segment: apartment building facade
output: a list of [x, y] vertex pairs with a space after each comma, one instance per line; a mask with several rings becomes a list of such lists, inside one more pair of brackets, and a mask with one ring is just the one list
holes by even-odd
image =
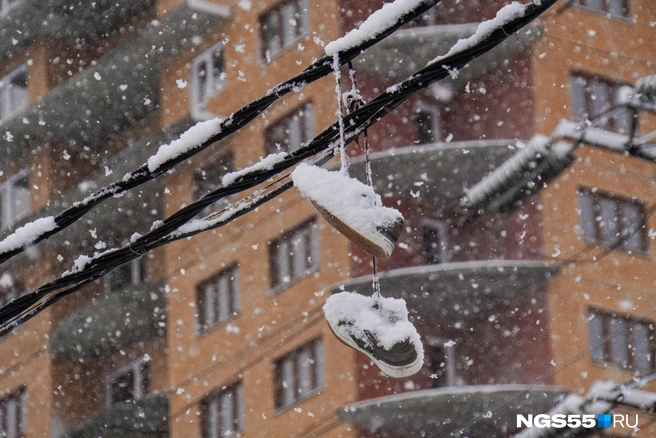
[[[383, 295], [405, 298], [428, 352], [423, 371], [398, 382], [383, 376], [367, 358], [337, 342], [320, 311], [327, 295], [342, 289], [370, 293], [371, 259], [328, 225], [294, 189], [225, 227], [164, 247], [109, 274], [106, 279], [63, 301], [0, 340], [4, 359], [0, 381], [0, 411], [7, 436], [284, 436], [439, 436], [446, 427], [468, 426], [470, 434], [508, 435], [518, 409], [548, 410], [566, 391], [552, 386], [533, 390], [520, 384], [555, 384], [583, 394], [596, 379], [628, 380], [634, 371], [654, 366], [649, 323], [625, 332], [623, 348], [610, 340], [569, 367], [572, 351], [584, 351], [615, 326], [643, 314], [649, 308], [650, 262], [648, 233], [612, 252], [597, 263], [568, 262], [581, 248], [608, 246], [615, 242], [592, 213], [610, 204], [619, 225], [626, 216], [648, 218], [653, 168], [650, 160], [586, 143], [576, 149], [577, 159], [546, 188], [505, 211], [475, 211], [462, 206], [464, 191], [516, 153], [515, 140], [552, 132], [560, 118], [579, 120], [596, 115], [602, 89], [612, 101], [611, 84], [634, 84], [637, 78], [652, 73], [654, 7], [645, 0], [631, 0], [630, 4], [579, 2], [557, 16], [549, 16], [451, 78], [420, 93], [371, 130], [375, 184], [386, 205], [397, 207], [406, 217], [406, 231], [390, 261], [381, 261]], [[323, 55], [323, 45], [346, 32], [384, 3], [328, 0], [204, 1], [164, 0], [83, 5], [62, 0], [2, 2], [0, 51], [3, 143], [2, 224], [7, 228], [58, 211], [142, 164], [153, 152], [199, 120], [228, 115]], [[68, 230], [7, 263], [0, 285], [5, 300], [31, 290], [69, 267], [77, 256], [119, 245], [220, 184], [222, 175], [252, 164], [272, 152], [292, 151], [335, 121], [334, 77], [327, 77], [276, 104], [252, 124], [133, 193], [113, 199]], [[445, 0], [426, 16], [376, 46], [354, 63], [358, 84], [367, 99], [401, 79], [475, 30], [475, 22], [492, 17], [504, 1], [467, 5]], [[533, 401], [467, 425], [469, 418], [525, 391]], [[626, 136], [627, 121], [618, 116], [602, 128]], [[362, 153], [354, 146], [351, 173], [364, 178]], [[640, 133], [653, 131], [654, 115], [639, 113]], [[478, 386], [454, 395], [448, 388]]]

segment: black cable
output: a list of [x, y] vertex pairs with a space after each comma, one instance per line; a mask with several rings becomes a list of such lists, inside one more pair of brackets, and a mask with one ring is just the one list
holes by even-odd
[[[320, 152], [333, 149], [339, 144], [339, 124], [335, 123], [311, 141], [268, 169], [252, 171], [238, 178], [233, 184], [216, 189], [162, 221], [159, 226], [122, 248], [111, 250], [95, 258], [78, 272], [69, 272], [0, 308], [0, 336], [28, 320], [63, 297], [77, 291], [83, 286], [116, 268], [156, 248], [189, 235], [180, 235], [172, 239], [170, 234], [189, 221], [208, 206], [224, 197], [252, 188]], [[396, 86], [389, 88], [371, 101], [344, 117], [345, 140], [349, 145], [358, 135], [388, 114], [415, 93], [432, 83], [450, 75], [453, 70], [462, 68], [472, 60], [495, 47], [511, 35], [528, 24], [558, 0], [542, 0], [539, 5], [532, 3], [526, 6], [524, 15], [515, 18], [492, 32], [488, 37], [417, 72]], [[220, 227], [258, 207], [252, 206], [243, 209], [224, 223], [220, 222], [210, 229]], [[261, 201], [258, 206], [292, 186], [288, 183], [285, 189]], [[50, 298], [49, 293], [69, 287]]]
[[[226, 138], [249, 123], [282, 97], [324, 77], [333, 72], [333, 56], [324, 56], [305, 69], [298, 75], [289, 80], [278, 85], [270, 90], [263, 96], [238, 110], [220, 124], [216, 134], [198, 146], [163, 163], [151, 173], [147, 164], [143, 164], [137, 169], [129, 173], [123, 179], [103, 188], [55, 216], [56, 227], [50, 231], [41, 234], [34, 240], [11, 250], [0, 253], [0, 264], [21, 253], [27, 248], [40, 242], [63, 230], [78, 220], [95, 207], [108, 199], [148, 182], [165, 173], [172, 168], [215, 143]], [[340, 65], [346, 64], [374, 45], [386, 38], [404, 25], [429, 10], [442, 0], [425, 0], [414, 9], [402, 16], [394, 23], [377, 36], [339, 54]]]

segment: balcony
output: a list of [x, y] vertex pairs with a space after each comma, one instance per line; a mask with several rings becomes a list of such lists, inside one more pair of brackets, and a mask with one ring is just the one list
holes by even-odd
[[337, 414], [339, 418], [381, 437], [393, 437], [398, 438], [423, 436], [484, 438], [493, 437], [506, 437], [516, 430], [516, 414], [542, 414], [553, 407], [569, 393], [566, 389], [552, 386], [522, 385], [483, 385], [463, 387], [425, 390], [387, 396], [354, 403], [343, 408]]
[[68, 41], [72, 44], [76, 44], [80, 39], [91, 42], [103, 39], [117, 32], [119, 28], [127, 24], [136, 17], [151, 9], [156, 2], [152, 0], [139, 1], [129, 0], [115, 0], [111, 2], [80, 2], [72, 0], [22, 0], [11, 7], [8, 13], [0, 18], [0, 62], [4, 61], [18, 51], [22, 50], [31, 43], [43, 38], [52, 38]]
[[[478, 23], [438, 25], [398, 30], [395, 34], [368, 50], [355, 60], [355, 68], [360, 72], [396, 81], [404, 79], [423, 67], [438, 56], [446, 54], [453, 45], [460, 39], [469, 37], [475, 33]], [[469, 81], [493, 67], [523, 51], [530, 49], [535, 41], [542, 33], [540, 28], [534, 26], [520, 32], [517, 38], [509, 38], [498, 46], [475, 60], [458, 72], [457, 78], [450, 79], [449, 83], [455, 89], [461, 89]]]
[[[2, 125], [2, 129], [12, 133], [13, 141], [7, 141], [5, 134], [0, 136], [0, 147], [5, 153], [0, 161], [0, 167], [8, 162], [25, 163], [26, 158], [25, 149], [33, 146], [35, 142], [64, 141], [69, 152], [78, 152], [83, 146], [96, 150], [114, 135], [136, 124], [158, 109], [159, 105], [160, 67], [163, 62], [191, 45], [194, 39], [202, 36], [225, 21], [226, 17], [197, 11], [184, 3], [160, 19], [152, 21], [128, 40], [98, 60], [96, 65], [73, 77], [67, 82], [51, 90], [42, 100], [26, 109]], [[39, 4], [38, 10], [45, 9]]]
[[162, 282], [153, 282], [144, 284], [128, 286], [123, 290], [110, 293], [74, 311], [59, 323], [51, 336], [51, 352], [55, 357], [76, 360], [102, 360], [138, 342], [144, 342], [156, 336], [163, 336], [165, 332], [165, 322], [167, 301]]
[[142, 438], [151, 437], [168, 437], [169, 409], [169, 394], [157, 394], [132, 402], [126, 402], [118, 403], [84, 421], [63, 437], [71, 438], [122, 437]]
[[[516, 151], [508, 147], [517, 143], [512, 140], [476, 140], [462, 142], [440, 143], [418, 146], [409, 146], [396, 149], [391, 149], [371, 154], [371, 163], [377, 192], [382, 194], [391, 193], [395, 195], [420, 191], [422, 201], [448, 207], [457, 207], [464, 196], [464, 188], [473, 186], [485, 175], [498, 167]], [[365, 174], [364, 157], [357, 157], [351, 163], [351, 173], [362, 181], [366, 180]]]
[[[438, 318], [446, 323], [470, 320], [494, 313], [499, 307], [532, 293], [546, 284], [548, 280], [558, 273], [558, 265], [549, 262], [521, 260], [482, 260], [411, 267], [385, 271], [380, 274], [380, 286], [385, 296], [405, 299], [409, 309], [415, 310], [418, 314], [427, 318]], [[344, 290], [371, 295], [371, 276], [366, 276], [343, 282]], [[332, 293], [340, 292], [342, 283], [333, 286]]]

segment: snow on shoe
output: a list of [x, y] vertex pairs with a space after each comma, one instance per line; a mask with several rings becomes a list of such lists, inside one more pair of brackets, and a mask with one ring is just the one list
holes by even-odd
[[366, 296], [349, 292], [342, 292], [330, 296], [323, 308], [327, 320], [334, 334], [345, 344], [365, 354], [386, 374], [391, 377], [400, 378], [411, 376], [421, 369], [424, 354], [420, 337], [414, 325], [408, 321], [408, 313], [405, 301], [401, 299]]
[[291, 174], [294, 183], [304, 197], [308, 199], [329, 223], [344, 235], [373, 256], [385, 259], [389, 258], [403, 229], [404, 219], [400, 212], [392, 208], [382, 206], [380, 196], [375, 193], [372, 187], [339, 172], [333, 172], [322, 168], [301, 163]]

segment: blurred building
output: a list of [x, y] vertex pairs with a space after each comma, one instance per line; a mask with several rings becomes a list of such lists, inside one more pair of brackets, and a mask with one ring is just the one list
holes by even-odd
[[[9, 437], [222, 436], [370, 437], [445, 436], [464, 427], [469, 437], [510, 436], [515, 431], [515, 414], [545, 413], [569, 390], [583, 395], [597, 379], [620, 383], [654, 369], [653, 328], [656, 272], [650, 251], [655, 169], [648, 134], [656, 129], [656, 115], [646, 110], [620, 109], [584, 133], [562, 123], [555, 138], [572, 148], [560, 157], [537, 153], [470, 206], [462, 203], [467, 192], [505, 162], [541, 143], [533, 134], [552, 135], [562, 118], [581, 123], [622, 102], [622, 87], [656, 71], [654, 64], [656, 8], [649, 0], [578, 0], [558, 14], [551, 13], [457, 73], [417, 94], [371, 130], [375, 184], [386, 205], [398, 208], [406, 217], [406, 230], [391, 259], [381, 262], [382, 295], [405, 298], [426, 347], [425, 366], [418, 375], [400, 381], [384, 377], [366, 357], [341, 344], [331, 333], [321, 309], [327, 295], [342, 289], [371, 293], [371, 258], [340, 235], [294, 189], [223, 228], [158, 249], [50, 308], [0, 341], [0, 431]], [[0, 148], [0, 224], [4, 235], [27, 221], [58, 212], [142, 164], [156, 149], [199, 121], [230, 114], [322, 56], [324, 44], [344, 34], [382, 5], [382, 0], [144, 0], [138, 1], [0, 0]], [[166, 175], [106, 203], [63, 232], [4, 264], [0, 276], [1, 304], [61, 274], [78, 256], [127, 243], [133, 235], [220, 185], [223, 174], [252, 164], [272, 152], [295, 149], [336, 121], [334, 78], [327, 77], [282, 100], [244, 129], [180, 165]], [[366, 99], [374, 96], [474, 32], [477, 22], [492, 17], [506, 1], [442, 1], [434, 10], [366, 52], [354, 62], [358, 84]], [[352, 146], [352, 174], [364, 178], [363, 152]]]

